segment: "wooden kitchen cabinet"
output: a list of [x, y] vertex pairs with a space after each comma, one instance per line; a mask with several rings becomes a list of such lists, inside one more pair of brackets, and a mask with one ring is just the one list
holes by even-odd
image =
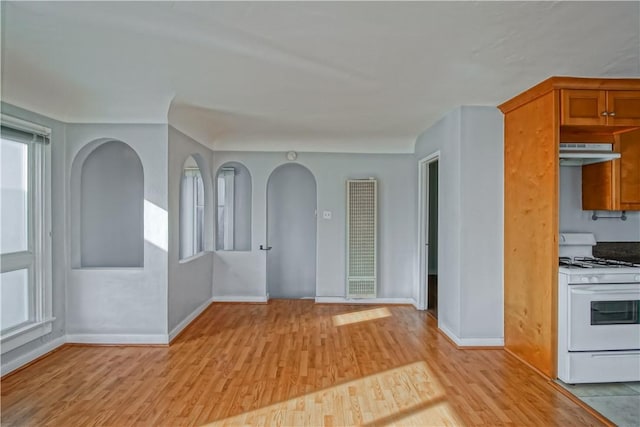
[[640, 126], [640, 92], [631, 90], [613, 90], [609, 91], [601, 90], [573, 89], [561, 90], [561, 125], [618, 126]]
[[[603, 191], [615, 181], [626, 183], [619, 188], [620, 206], [631, 206], [639, 195], [640, 187], [636, 184], [640, 170], [636, 129], [640, 129], [640, 79], [603, 79], [560, 77], [552, 77], [498, 106], [504, 115], [504, 346], [507, 351], [550, 378], [555, 379], [557, 371], [559, 188], [559, 142], [590, 142], [613, 143], [624, 159], [599, 184], [602, 188], [593, 191]], [[602, 116], [602, 112], [611, 108], [615, 115]]]
[[640, 129], [615, 135], [614, 151], [621, 153], [621, 158], [613, 161], [582, 166], [582, 210], [640, 210]]

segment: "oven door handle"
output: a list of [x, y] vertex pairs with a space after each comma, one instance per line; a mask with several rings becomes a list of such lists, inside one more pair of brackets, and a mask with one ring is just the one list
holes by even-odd
[[640, 352], [617, 352], [613, 353], [608, 353], [592, 354], [591, 357], [596, 358], [622, 358], [630, 356], [636, 356], [640, 355]]
[[610, 290], [604, 289], [593, 290], [585, 289], [573, 289], [570, 291], [572, 294], [591, 295], [595, 294], [612, 295], [627, 294], [634, 298], [634, 292], [631, 290], [616, 290], [608, 289]]

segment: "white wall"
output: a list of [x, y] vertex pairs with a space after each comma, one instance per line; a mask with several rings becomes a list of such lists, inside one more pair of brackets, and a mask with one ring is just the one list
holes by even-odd
[[[212, 294], [213, 256], [210, 250], [213, 242], [212, 228], [213, 220], [213, 205], [212, 176], [210, 164], [213, 152], [170, 126], [169, 125], [168, 146], [168, 175], [169, 231], [168, 276], [168, 323], [169, 331], [174, 331], [182, 322], [200, 309], [210, 301]], [[210, 204], [205, 207], [205, 252], [183, 260], [179, 261], [179, 233], [180, 191], [183, 167], [185, 162], [190, 155], [196, 155], [201, 174], [203, 178], [205, 194], [205, 203]]]
[[[503, 193], [503, 115], [494, 107], [458, 107], [421, 135], [417, 140], [413, 167], [416, 171], [419, 160], [440, 150], [438, 269], [439, 273], [438, 304], [439, 327], [460, 345], [501, 345], [503, 337], [503, 283], [502, 279]], [[418, 237], [414, 238], [416, 272], [419, 268]]]
[[2, 373], [5, 374], [5, 367], [9, 366], [13, 369], [21, 364], [26, 363], [64, 342], [64, 336], [66, 331], [65, 292], [65, 286], [67, 270], [66, 266], [68, 262], [65, 241], [66, 230], [65, 177], [67, 166], [65, 155], [65, 124], [49, 118], [5, 103], [0, 103], [2, 113], [48, 127], [52, 129], [50, 149], [51, 169], [51, 192], [46, 199], [48, 204], [51, 208], [52, 250], [52, 309], [55, 320], [52, 325], [52, 332], [27, 344], [1, 355]]
[[[298, 156], [298, 162], [309, 169], [316, 179], [318, 203], [317, 207], [320, 214], [326, 210], [332, 212], [332, 220], [318, 219], [317, 263], [317, 298], [344, 298], [346, 293], [345, 274], [345, 227], [346, 201], [345, 183], [347, 179], [374, 177], [379, 180], [379, 270], [378, 297], [407, 302], [412, 301], [415, 280], [414, 269], [414, 260], [416, 228], [416, 210], [415, 189], [417, 177], [412, 155], [398, 154], [338, 154], [301, 152]], [[250, 252], [238, 252], [216, 251], [214, 257], [214, 294], [217, 299], [240, 297], [252, 300], [264, 299], [266, 295], [266, 254], [258, 249], [260, 244], [265, 244], [266, 228], [266, 187], [268, 177], [275, 168], [287, 162], [284, 152], [215, 152], [213, 170], [230, 161], [237, 161], [245, 165], [251, 173], [253, 182], [252, 215], [252, 246]]]
[[460, 228], [461, 236], [461, 308], [460, 337], [468, 340], [478, 338], [503, 338], [503, 211], [504, 166], [503, 115], [498, 109], [489, 107], [462, 107], [461, 134], [461, 192], [460, 196], [461, 220]]
[[[595, 234], [596, 241], [615, 242], [640, 241], [640, 211], [627, 212], [627, 221], [617, 219], [599, 219], [594, 222], [591, 218], [593, 211], [582, 211], [582, 167], [562, 166], [560, 170], [560, 231], [567, 232], [590, 232]], [[600, 211], [597, 213], [606, 216], [619, 216], [620, 212], [610, 212]]]
[[[84, 147], [106, 138], [118, 140], [127, 144], [136, 152], [142, 163], [144, 174], [144, 239], [144, 268], [68, 268], [67, 295], [67, 332], [72, 341], [113, 342], [166, 342], [167, 328], [167, 211], [168, 207], [167, 188], [167, 125], [69, 124], [66, 128], [66, 164], [71, 165], [82, 149], [81, 157], [87, 153]], [[67, 220], [67, 228], [72, 231], [71, 218], [78, 218], [77, 190], [79, 186], [77, 170], [78, 164], [66, 169], [67, 194], [66, 203], [70, 213]], [[77, 236], [70, 231], [67, 257], [77, 256]]]

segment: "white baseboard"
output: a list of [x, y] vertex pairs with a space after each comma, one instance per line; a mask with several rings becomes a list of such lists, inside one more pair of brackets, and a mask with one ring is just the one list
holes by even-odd
[[213, 302], [245, 302], [264, 303], [268, 301], [268, 296], [215, 296], [210, 300]]
[[3, 363], [0, 367], [0, 375], [3, 376], [21, 367], [46, 354], [52, 351], [66, 343], [66, 337], [62, 336], [48, 342], [26, 354], [18, 357], [6, 363]]
[[504, 347], [504, 338], [460, 338], [455, 335], [452, 331], [443, 324], [439, 322], [438, 328], [450, 338], [454, 343], [460, 347]]
[[344, 297], [315, 297], [315, 302], [318, 303], [329, 304], [333, 303], [338, 304], [409, 304], [415, 306], [417, 302], [412, 298], [355, 298], [351, 299]]
[[197, 308], [177, 325], [173, 329], [169, 334], [168, 341], [170, 342], [199, 315], [213, 302], [213, 299], [211, 298]]
[[85, 344], [99, 344], [116, 345], [139, 344], [169, 344], [168, 335], [164, 334], [69, 334], [68, 333], [66, 343]]

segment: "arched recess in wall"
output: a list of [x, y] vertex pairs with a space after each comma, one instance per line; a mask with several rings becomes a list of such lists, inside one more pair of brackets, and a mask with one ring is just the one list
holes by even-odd
[[76, 156], [72, 165], [71, 178], [71, 216], [72, 268], [121, 268], [144, 267], [144, 173], [142, 163], [136, 152], [126, 143], [111, 139], [100, 139], [87, 144]]
[[216, 176], [216, 249], [222, 251], [251, 251], [251, 222], [252, 200], [252, 179], [249, 170], [242, 164], [238, 162], [227, 162], [218, 169]]
[[212, 226], [213, 218], [211, 173], [206, 161], [200, 154], [192, 154], [185, 161], [182, 169], [180, 186], [179, 231], [179, 258], [184, 259], [212, 249]]

